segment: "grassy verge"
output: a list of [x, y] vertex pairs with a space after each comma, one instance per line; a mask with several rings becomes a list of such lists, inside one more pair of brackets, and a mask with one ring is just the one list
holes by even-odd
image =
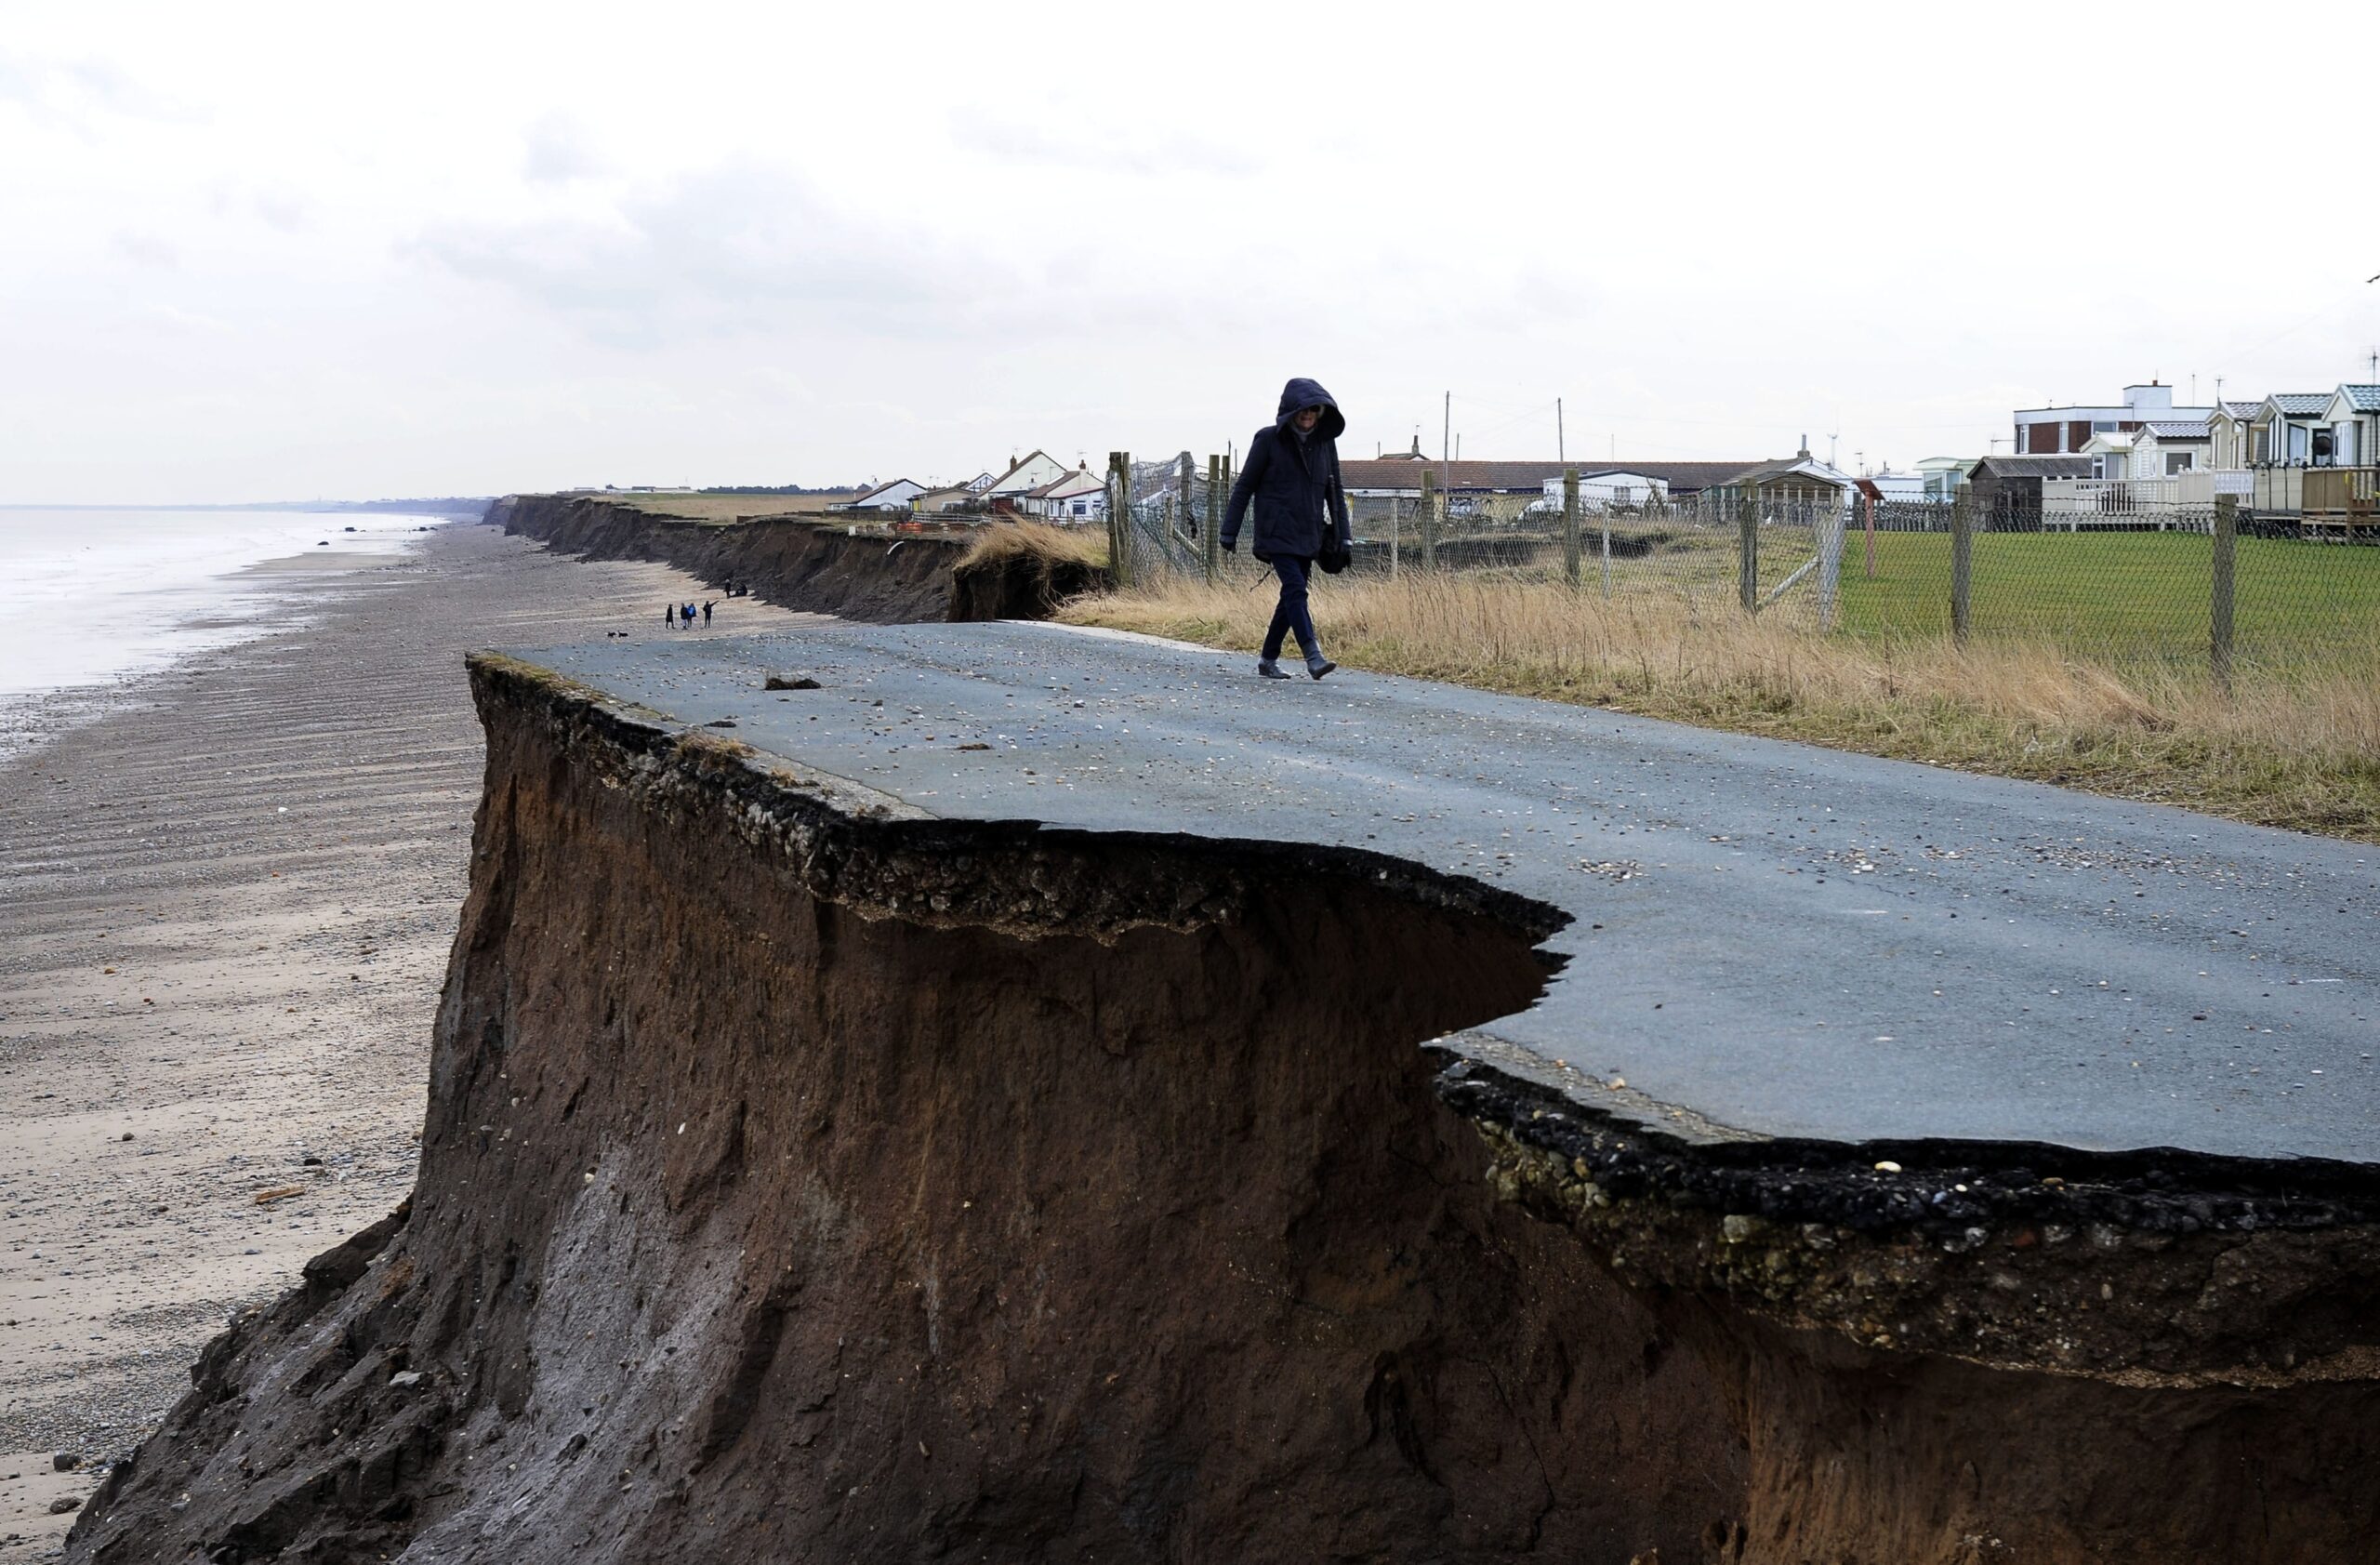
[[960, 568], [1030, 555], [1051, 563], [1068, 562], [1104, 569], [1107, 563], [1107, 545], [1104, 530], [1061, 527], [1037, 522], [1024, 522], [982, 527], [958, 564]]
[[[2195, 670], [2149, 664], [2126, 668], [2077, 660], [2045, 644], [1987, 640], [1962, 650], [1944, 638], [1818, 637], [1775, 621], [1647, 596], [1605, 601], [1544, 581], [1411, 575], [1401, 579], [1323, 578], [1316, 590], [1315, 612], [1332, 657], [1350, 667], [1414, 676], [2184, 806], [2255, 823], [2380, 842], [2380, 636], [2337, 644], [2321, 663], [2243, 675], [2228, 699]], [[1215, 587], [1183, 580], [1072, 601], [1058, 617], [1253, 652], [1270, 617], [1271, 597], [1260, 583], [1236, 578]]]

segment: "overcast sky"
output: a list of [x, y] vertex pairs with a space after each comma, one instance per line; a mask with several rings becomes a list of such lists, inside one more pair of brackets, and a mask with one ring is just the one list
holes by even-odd
[[809, 6], [8, 5], [0, 44], [0, 502], [155, 502], [495, 492], [589, 484], [810, 483], [967, 476], [1037, 445], [1065, 460], [1243, 445], [1291, 374], [1319, 378], [1347, 412], [1346, 454], [1438, 443], [1445, 391], [1467, 457], [1553, 458], [1561, 396], [1572, 457], [1763, 458], [1838, 435], [1842, 466], [1983, 453], [2014, 407], [2103, 399], [2155, 375], [2206, 401], [2364, 379], [2380, 327], [2380, 230], [2368, 63], [2380, 50], [2380, 5], [2302, 0], [2267, 24], [2239, 5], [1465, 7]]

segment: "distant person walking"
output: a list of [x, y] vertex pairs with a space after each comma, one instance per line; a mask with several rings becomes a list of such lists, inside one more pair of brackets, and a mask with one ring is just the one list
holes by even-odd
[[1255, 513], [1251, 553], [1272, 567], [1279, 580], [1279, 594], [1256, 671], [1272, 681], [1289, 678], [1276, 664], [1286, 636], [1294, 633], [1311, 677], [1318, 681], [1337, 667], [1323, 653], [1309, 610], [1309, 580], [1315, 564], [1334, 574], [1346, 566], [1353, 540], [1335, 441], [1346, 424], [1330, 395], [1315, 380], [1292, 378], [1282, 391], [1275, 424], [1256, 431], [1230, 498], [1219, 542], [1225, 552], [1235, 552], [1244, 518], [1252, 502]]
[[704, 601], [702, 607], [702, 617], [706, 629], [709, 628], [712, 620], [713, 608], [715, 601]]
[[665, 626], [675, 630], [677, 621], [677, 609], [675, 604], [665, 605]]

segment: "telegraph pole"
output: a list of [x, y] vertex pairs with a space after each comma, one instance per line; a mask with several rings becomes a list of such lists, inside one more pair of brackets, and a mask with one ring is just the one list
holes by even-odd
[[1566, 436], [1564, 427], [1563, 400], [1558, 396], [1556, 402], [1557, 422], [1557, 459], [1567, 461]]

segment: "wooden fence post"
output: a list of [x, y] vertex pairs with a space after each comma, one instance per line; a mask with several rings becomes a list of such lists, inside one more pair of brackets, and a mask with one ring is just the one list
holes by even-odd
[[2237, 501], [2231, 495], [2216, 497], [2213, 539], [2210, 662], [2213, 678], [2226, 696], [2232, 692], [2235, 623]]
[[1123, 501], [1119, 536], [1123, 544], [1124, 585], [1137, 585], [1139, 559], [1132, 500], [1132, 460], [1129, 451], [1118, 452], [1118, 484]]
[[1954, 641], [1963, 646], [1968, 639], [1971, 621], [1971, 584], [1974, 519], [1972, 498], [1963, 491], [1954, 501], [1951, 511], [1951, 626]]
[[1747, 483], [1738, 507], [1739, 599], [1741, 607], [1747, 615], [1758, 613], [1758, 533], [1759, 512], [1756, 484]]
[[1421, 564], [1424, 569], [1435, 569], [1437, 564], [1438, 519], [1436, 476], [1434, 471], [1425, 468], [1421, 476], [1420, 528]]
[[1120, 529], [1117, 473], [1117, 453], [1111, 450], [1107, 459], [1103, 496], [1106, 537], [1108, 545], [1108, 569], [1111, 583], [1121, 585], [1125, 568], [1121, 563]]
[[1113, 452], [1110, 458], [1110, 501], [1109, 505], [1110, 572], [1113, 580], [1118, 587], [1130, 587], [1134, 578], [1132, 537], [1130, 461], [1129, 452]]
[[1194, 483], [1195, 462], [1189, 451], [1183, 450], [1177, 458], [1177, 480], [1178, 500], [1176, 522], [1179, 528], [1186, 529], [1196, 527], [1197, 516], [1195, 501]]
[[1220, 536], [1224, 498], [1221, 486], [1223, 458], [1218, 455], [1210, 455], [1208, 459], [1208, 493], [1202, 541], [1202, 552], [1206, 579], [1211, 584], [1219, 578], [1221, 555]]
[[1563, 534], [1565, 577], [1573, 590], [1580, 585], [1580, 555], [1579, 470], [1571, 466], [1564, 471]]

